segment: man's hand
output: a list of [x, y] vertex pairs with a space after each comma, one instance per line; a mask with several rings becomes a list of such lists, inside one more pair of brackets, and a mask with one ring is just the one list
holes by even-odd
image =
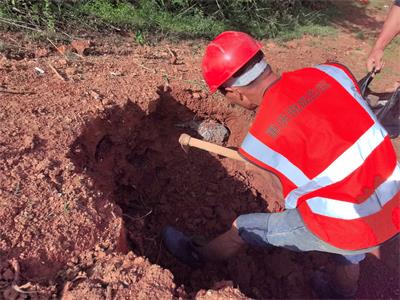
[[381, 32], [371, 51], [367, 60], [367, 68], [369, 72], [373, 70], [374, 66], [376, 71], [380, 71], [383, 66], [383, 52], [387, 45], [391, 42], [394, 37], [400, 33], [400, 8], [399, 1], [395, 1], [395, 3], [390, 10]]
[[367, 66], [368, 72], [371, 72], [375, 67], [375, 71], [378, 72], [382, 69], [383, 65], [384, 65], [383, 58], [384, 51], [381, 49], [373, 49], [369, 55], [369, 56], [367, 60]]

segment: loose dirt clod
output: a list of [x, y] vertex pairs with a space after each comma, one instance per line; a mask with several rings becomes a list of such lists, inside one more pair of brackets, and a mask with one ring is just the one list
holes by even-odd
[[94, 90], [90, 90], [90, 92], [89, 92], [92, 97], [96, 100], [101, 100], [102, 98], [102, 97], [98, 91]]
[[34, 51], [36, 52], [34, 54], [36, 58], [40, 58], [45, 57], [49, 55], [49, 51], [45, 48], [40, 48]]
[[221, 144], [228, 139], [229, 135], [229, 131], [226, 127], [219, 123], [211, 121], [203, 121], [198, 124], [197, 128], [197, 132], [202, 136], [204, 140], [211, 142], [218, 143], [216, 144]]
[[173, 299], [175, 292], [175, 286], [172, 275], [169, 271], [161, 269], [159, 266], [152, 265], [146, 260], [136, 256], [131, 252], [124, 256], [114, 254], [100, 257], [96, 255], [94, 263], [86, 264], [84, 257], [90, 253], [82, 254], [82, 263], [76, 266], [72, 266], [66, 273], [68, 277], [73, 276], [76, 268], [88, 270], [89, 276], [74, 282], [68, 280], [63, 289], [62, 296], [62, 300], [83, 299], [144, 299]]
[[174, 65], [177, 64], [177, 60], [178, 60], [176, 51], [171, 50], [168, 46], [167, 49], [171, 57], [170, 58], [170, 63]]
[[206, 141], [218, 144], [221, 144], [228, 139], [229, 135], [229, 130], [223, 125], [217, 122], [210, 120], [197, 121], [193, 120], [188, 122], [178, 124], [174, 125], [178, 127], [189, 128], [194, 130]]
[[87, 40], [74, 40], [71, 42], [71, 46], [76, 50], [78, 54], [83, 56], [88, 48], [90, 48], [91, 44], [92, 44], [91, 41]]

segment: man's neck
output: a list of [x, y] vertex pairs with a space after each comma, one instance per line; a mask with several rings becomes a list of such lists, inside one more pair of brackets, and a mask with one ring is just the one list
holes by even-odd
[[265, 92], [278, 80], [280, 79], [280, 76], [271, 71], [272, 72], [268, 73], [265, 77], [263, 75], [260, 79], [260, 81], [257, 87], [257, 94], [254, 98], [255, 102], [259, 105], [263, 102]]

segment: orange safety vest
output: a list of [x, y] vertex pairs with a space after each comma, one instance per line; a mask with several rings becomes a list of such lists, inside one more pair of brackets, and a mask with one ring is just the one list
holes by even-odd
[[307, 227], [319, 238], [336, 247], [348, 250], [358, 250], [378, 245], [392, 237], [400, 231], [400, 167], [396, 160], [396, 155], [387, 132], [379, 123], [361, 96], [355, 78], [345, 67], [338, 64], [323, 64], [312, 68], [306, 68], [283, 74], [280, 80], [267, 90], [254, 122], [242, 144], [239, 152], [248, 160], [278, 175], [282, 183], [286, 209], [297, 208]]

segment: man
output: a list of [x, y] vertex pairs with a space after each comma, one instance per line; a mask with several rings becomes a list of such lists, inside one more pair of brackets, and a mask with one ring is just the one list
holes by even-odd
[[400, 0], [395, 0], [393, 5], [390, 10], [381, 32], [374, 46], [371, 51], [367, 60], [367, 68], [369, 72], [375, 68], [376, 71], [380, 71], [383, 66], [383, 56], [384, 50], [394, 37], [400, 33]]
[[328, 291], [330, 296], [352, 296], [356, 293], [359, 274], [359, 262], [363, 260], [366, 254], [398, 234], [400, 225], [400, 168], [397, 164], [395, 152], [387, 133], [378, 122], [362, 98], [353, 75], [343, 66], [336, 64], [325, 64], [286, 73], [280, 77], [272, 71], [261, 51], [261, 45], [247, 34], [239, 32], [224, 32], [215, 38], [207, 47], [202, 64], [203, 76], [212, 93], [219, 89], [230, 102], [258, 112], [247, 136], [244, 140], [239, 151], [242, 156], [252, 163], [277, 175], [282, 185], [286, 210], [281, 213], [257, 213], [239, 216], [233, 223], [230, 230], [204, 245], [200, 245], [172, 227], [166, 227], [163, 232], [163, 240], [168, 250], [183, 263], [197, 267], [208, 261], [225, 260], [237, 253], [245, 243], [260, 246], [272, 245], [298, 251], [320, 251], [338, 254], [338, 265], [335, 275], [328, 281], [316, 275], [315, 287], [321, 291]]

